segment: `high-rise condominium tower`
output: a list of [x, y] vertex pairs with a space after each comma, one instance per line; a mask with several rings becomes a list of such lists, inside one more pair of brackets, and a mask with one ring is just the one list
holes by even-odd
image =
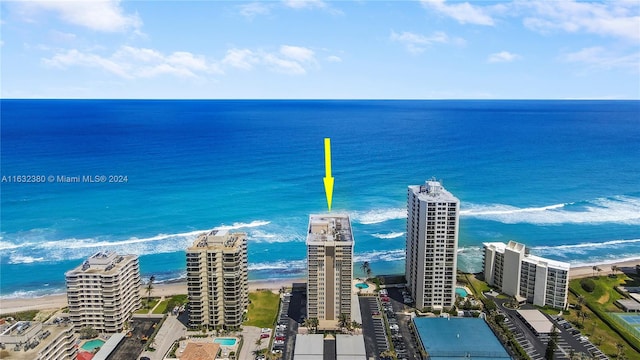
[[406, 242], [406, 265], [405, 274], [409, 289], [414, 298], [417, 308], [430, 307], [437, 309], [449, 308], [454, 305], [455, 299], [459, 213], [459, 200], [444, 188], [439, 181], [431, 180], [422, 185], [413, 185], [408, 187], [408, 201], [407, 208], [408, 212]]
[[111, 333], [120, 331], [133, 312], [141, 306], [140, 293], [141, 282], [138, 259], [136, 255], [118, 255], [112, 252], [99, 252], [93, 255], [80, 266], [66, 273], [67, 294], [69, 309], [69, 316], [76, 328], [90, 327], [101, 332]]
[[215, 328], [236, 329], [241, 326], [243, 319], [243, 314], [248, 304], [247, 237], [245, 233], [229, 233], [225, 230], [214, 230], [200, 235], [186, 252], [187, 264], [187, 281], [190, 311], [189, 325], [193, 327], [204, 326]]
[[350, 320], [352, 307], [353, 249], [354, 243], [349, 216], [347, 215], [310, 215], [309, 226], [306, 239], [308, 266], [307, 299], [307, 314], [309, 318], [318, 318], [321, 327], [337, 326], [341, 314], [345, 314]]

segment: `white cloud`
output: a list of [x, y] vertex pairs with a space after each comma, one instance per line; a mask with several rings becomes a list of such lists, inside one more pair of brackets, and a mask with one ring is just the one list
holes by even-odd
[[222, 73], [220, 67], [214, 63], [208, 63], [204, 57], [195, 55], [188, 52], [176, 52], [166, 55], [152, 49], [123, 46], [109, 56], [104, 56], [89, 52], [82, 52], [76, 49], [59, 52], [50, 58], [42, 60], [43, 64], [50, 67], [63, 68], [77, 67], [98, 68], [125, 79], [147, 78], [165, 75], [194, 78], [201, 74]]
[[336, 63], [342, 62], [342, 59], [340, 57], [333, 55], [329, 56], [325, 59], [329, 62]]
[[434, 43], [446, 43], [450, 42], [450, 38], [446, 33], [442, 32], [435, 32], [429, 36], [427, 36], [406, 31], [401, 33], [396, 33], [393, 29], [389, 38], [393, 41], [400, 42], [406, 46], [407, 50], [413, 53], [418, 53], [422, 52], [430, 45]]
[[[640, 7], [637, 2], [614, 1], [598, 3], [588, 2], [565, 1], [530, 1], [519, 3], [529, 14], [523, 20], [525, 26], [535, 31], [546, 33], [556, 30], [565, 31], [571, 33], [584, 32], [627, 39], [635, 41], [640, 40]], [[532, 11], [535, 15], [530, 15]]]
[[517, 60], [521, 58], [521, 56], [507, 51], [501, 51], [501, 52], [490, 54], [487, 60], [490, 63], [498, 63], [511, 62]]
[[625, 55], [618, 55], [613, 53], [602, 47], [594, 47], [584, 48], [576, 52], [566, 54], [561, 57], [562, 61], [573, 63], [582, 63], [594, 68], [609, 70], [618, 68], [629, 69], [636, 73], [640, 73], [640, 52], [637, 52]]
[[306, 73], [305, 69], [299, 62], [292, 60], [283, 59], [273, 54], [266, 54], [263, 58], [265, 63], [272, 71], [277, 72], [295, 75], [300, 75]]
[[22, 2], [24, 6], [28, 7], [30, 11], [42, 10], [55, 12], [64, 21], [76, 25], [88, 28], [92, 30], [104, 32], [122, 32], [130, 30], [139, 30], [142, 25], [142, 21], [137, 14], [126, 14], [120, 5], [120, 0], [96, 0], [74, 1], [29, 0]]
[[92, 50], [82, 51], [75, 49], [60, 51], [51, 57], [42, 59], [42, 63], [48, 67], [65, 69], [74, 67], [97, 68], [125, 79], [148, 78], [166, 75], [184, 78], [197, 78], [207, 74], [224, 74], [224, 69], [233, 68], [248, 71], [262, 67], [274, 72], [295, 75], [305, 74], [308, 70], [317, 67], [317, 62], [314, 51], [305, 47], [286, 45], [281, 45], [277, 51], [268, 52], [261, 50], [256, 50], [236, 48], [229, 49], [220, 61], [207, 60], [205, 56], [183, 51], [178, 51], [166, 54], [154, 49], [122, 46], [108, 56], [100, 54], [98, 50]]
[[259, 2], [252, 2], [254, 3], [244, 4], [240, 6], [240, 14], [246, 17], [251, 19], [258, 15], [266, 15], [270, 13], [270, 6], [266, 4]]
[[289, 45], [282, 45], [277, 52], [256, 51], [248, 49], [229, 49], [221, 64], [244, 70], [251, 70], [260, 65], [266, 66], [270, 71], [295, 75], [305, 74], [308, 68], [314, 67], [317, 63], [314, 51], [308, 48]]
[[285, 56], [294, 60], [301, 62], [308, 62], [314, 60], [314, 52], [310, 49], [302, 47], [285, 45], [280, 46], [280, 53]]
[[318, 8], [322, 9], [327, 7], [327, 5], [324, 1], [320, 0], [283, 0], [283, 4], [288, 7], [296, 9], [309, 9]]
[[227, 51], [226, 55], [221, 62], [226, 65], [244, 70], [251, 70], [260, 60], [258, 56], [252, 51], [248, 49], [238, 49], [234, 48]]
[[451, 4], [445, 3], [445, 0], [421, 0], [423, 6], [427, 7], [452, 18], [463, 24], [469, 23], [471, 24], [492, 26], [495, 24], [493, 19], [484, 8], [472, 5], [467, 2], [462, 3], [458, 2]]

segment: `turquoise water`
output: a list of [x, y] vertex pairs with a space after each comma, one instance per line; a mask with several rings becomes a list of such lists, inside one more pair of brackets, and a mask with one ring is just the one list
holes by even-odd
[[96, 339], [88, 341], [81, 346], [82, 349], [88, 351], [88, 352], [92, 352], [97, 348], [101, 347], [106, 342], [104, 341], [99, 339]]
[[357, 283], [355, 286], [360, 289], [365, 289], [369, 287], [369, 285], [365, 283]]
[[[0, 165], [0, 225], [0, 298], [41, 296], [65, 291], [64, 274], [98, 251], [139, 254], [142, 276], [161, 282], [185, 277], [185, 250], [199, 233], [215, 227], [247, 232], [249, 279], [302, 278], [306, 273], [306, 231], [309, 213], [326, 212], [324, 138], [330, 137], [334, 182], [333, 211], [349, 213], [354, 234], [354, 276], [365, 277], [359, 264], [369, 262], [373, 274], [404, 273], [407, 187], [435, 176], [461, 201], [458, 268], [476, 273], [482, 266], [482, 242], [516, 240], [526, 244], [533, 254], [578, 265], [637, 257], [640, 252], [640, 121], [640, 101], [186, 101], [106, 100], [1, 100]], [[65, 183], [57, 176], [111, 176], [103, 182]]]
[[456, 294], [463, 298], [467, 296], [468, 294], [466, 290], [464, 288], [460, 287], [456, 287], [456, 291], [455, 289]]
[[215, 337], [214, 342], [224, 346], [232, 346], [236, 345], [237, 339], [233, 338], [216, 338]]

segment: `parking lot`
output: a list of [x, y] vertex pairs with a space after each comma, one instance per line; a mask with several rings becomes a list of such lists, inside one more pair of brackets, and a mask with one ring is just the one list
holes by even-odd
[[126, 360], [137, 359], [145, 346], [147, 340], [153, 333], [157, 325], [161, 320], [161, 318], [135, 318], [130, 321], [131, 329], [127, 336], [122, 340], [111, 354], [107, 358], [107, 360]]
[[280, 310], [274, 334], [274, 339], [271, 351], [274, 353], [282, 352], [282, 359], [288, 360], [293, 359], [295, 340], [299, 325], [304, 320], [306, 304], [306, 288], [295, 283], [291, 293], [285, 293], [282, 297]]
[[[570, 352], [588, 354], [599, 360], [609, 359], [577, 329], [565, 320], [560, 317], [554, 317], [544, 314], [557, 328], [557, 335], [558, 346], [554, 354], [554, 359], [570, 359]], [[495, 299], [501, 313], [505, 315], [505, 324], [514, 335], [520, 345], [527, 353], [532, 360], [544, 360], [544, 355], [551, 335], [545, 333], [539, 334], [534, 333], [526, 323], [518, 316], [516, 311], [502, 306], [506, 300]], [[536, 309], [531, 305], [524, 305], [521, 309]]]
[[418, 342], [420, 341], [410, 327], [411, 317], [404, 314], [405, 306], [405, 300], [409, 300], [407, 292], [404, 288], [388, 288], [386, 290], [389, 300], [390, 307], [385, 309], [385, 313], [389, 322], [391, 330], [393, 344], [399, 360], [405, 359], [408, 360], [417, 360], [421, 359]]
[[381, 352], [388, 350], [388, 344], [385, 326], [381, 311], [382, 311], [380, 303], [377, 297], [373, 296], [360, 296], [359, 300], [362, 319], [362, 327], [365, 344], [365, 351], [368, 358], [378, 358]]

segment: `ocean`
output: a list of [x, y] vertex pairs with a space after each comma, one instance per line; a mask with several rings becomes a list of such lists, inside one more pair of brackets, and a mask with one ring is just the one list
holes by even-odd
[[2, 100], [1, 109], [0, 298], [29, 297], [64, 292], [64, 273], [98, 250], [139, 254], [143, 277], [167, 281], [185, 277], [185, 248], [203, 231], [220, 227], [249, 233], [249, 279], [298, 278], [305, 275], [305, 235], [309, 214], [328, 211], [324, 190], [324, 138], [331, 138], [332, 170], [335, 181], [332, 211], [349, 213], [353, 222], [356, 262], [369, 261], [374, 274], [403, 273], [404, 261], [407, 186], [435, 178], [461, 200], [459, 269], [475, 272], [482, 269], [482, 242], [515, 240], [526, 244], [533, 254], [581, 265], [640, 257], [640, 101], [292, 101], [252, 100], [183, 101], [151, 100]]

